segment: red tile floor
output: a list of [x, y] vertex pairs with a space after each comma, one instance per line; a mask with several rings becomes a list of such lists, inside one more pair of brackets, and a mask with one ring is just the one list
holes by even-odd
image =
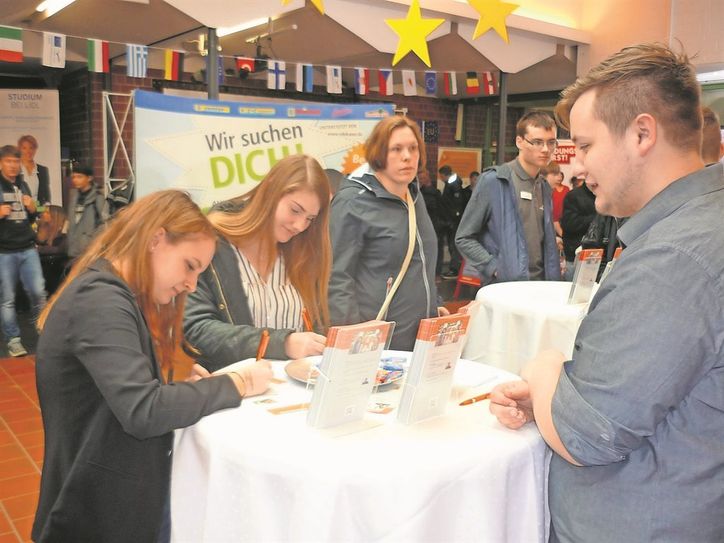
[[0, 543], [13, 543], [30, 541], [30, 534], [39, 492], [40, 475], [43, 459], [43, 432], [39, 406], [35, 384], [35, 365], [33, 356], [0, 359]]

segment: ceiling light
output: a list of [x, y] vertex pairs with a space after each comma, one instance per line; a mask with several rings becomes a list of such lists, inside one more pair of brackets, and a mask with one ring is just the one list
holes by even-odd
[[76, 0], [45, 0], [39, 4], [36, 8], [36, 12], [46, 12], [47, 17], [49, 17], [73, 3]]
[[218, 37], [222, 37], [228, 35], [246, 30], [263, 24], [267, 23], [268, 19], [266, 18], [260, 18], [254, 20], [248, 21], [234, 26], [228, 27], [222, 27], [217, 29], [216, 33]]

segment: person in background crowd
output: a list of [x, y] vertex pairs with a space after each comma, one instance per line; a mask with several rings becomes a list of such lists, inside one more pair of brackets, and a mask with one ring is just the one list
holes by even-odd
[[77, 165], [74, 169], [72, 175], [73, 190], [71, 190], [69, 207], [70, 215], [68, 233], [68, 255], [70, 259], [75, 259], [83, 252], [97, 233], [99, 228], [108, 220], [108, 214], [105, 197], [94, 182], [92, 169], [82, 165]]
[[190, 382], [174, 382], [175, 353], [182, 339], [181, 322], [186, 295], [195, 289], [199, 274], [209, 265], [215, 249], [215, 231], [188, 195], [177, 190], [154, 192], [122, 210], [77, 261], [64, 284], [41, 315], [36, 368], [37, 386], [45, 434], [45, 451], [39, 500], [31, 537], [36, 542], [166, 542], [170, 540], [169, 491], [174, 430], [194, 424], [199, 419], [218, 410], [238, 406], [243, 398], [266, 391], [272, 373], [268, 361], [254, 362], [233, 373], [212, 377], [198, 368]]
[[485, 170], [476, 185], [457, 232], [456, 241], [458, 249], [469, 265], [473, 266], [486, 282], [525, 280], [558, 280], [560, 276], [560, 260], [553, 227], [551, 189], [540, 174], [540, 170], [550, 162], [551, 155], [557, 147], [556, 128], [553, 119], [546, 113], [534, 111], [526, 114], [518, 121], [516, 128], [516, 144], [519, 151], [517, 158], [505, 164]]
[[409, 265], [388, 308], [385, 319], [397, 322], [389, 348], [403, 350], [413, 350], [420, 319], [438, 315], [435, 276], [437, 246], [435, 233], [416, 182], [417, 173], [426, 163], [425, 146], [417, 123], [407, 117], [395, 115], [384, 119], [377, 124], [365, 143], [368, 163], [361, 166], [344, 181], [332, 202], [330, 226], [333, 250], [333, 265], [329, 288], [329, 304], [332, 324], [353, 324], [375, 319], [401, 271], [408, 250], [410, 237], [410, 211], [414, 212], [417, 234], [413, 237], [414, 247]]
[[443, 279], [453, 279], [457, 278], [459, 269], [461, 264], [461, 257], [455, 243], [455, 236], [463, 214], [470, 198], [469, 192], [464, 189], [462, 185], [462, 180], [448, 165], [444, 165], [438, 170], [439, 178], [444, 184], [444, 188], [442, 194], [443, 211], [446, 219], [446, 242], [450, 256], [449, 269], [441, 275]]
[[570, 180], [570, 183], [572, 188], [571, 190], [579, 187], [583, 185], [584, 181], [584, 179], [580, 177], [572, 176]]
[[563, 203], [563, 210], [560, 221], [562, 230], [563, 249], [566, 263], [565, 267], [564, 280], [571, 281], [575, 270], [575, 259], [576, 251], [581, 244], [581, 240], [588, 230], [596, 216], [595, 197], [581, 176], [576, 179], [578, 186], [566, 194]]
[[47, 205], [51, 200], [50, 179], [49, 170], [46, 166], [40, 165], [35, 162], [35, 157], [38, 147], [37, 139], [31, 135], [23, 135], [19, 139], [17, 144], [21, 154], [21, 171], [24, 181], [27, 183], [33, 198], [42, 205]]
[[33, 226], [37, 215], [35, 201], [20, 172], [21, 153], [16, 146], [7, 145], [0, 148], [0, 186], [2, 190], [0, 206], [0, 291], [2, 295], [0, 302], [0, 320], [7, 344], [8, 353], [14, 357], [24, 356], [28, 353], [21, 340], [15, 305], [15, 299], [18, 280], [22, 283], [30, 301], [33, 319], [36, 319], [46, 302], [45, 285], [38, 252], [35, 245], [35, 233]]
[[688, 58], [656, 43], [627, 47], [602, 62], [564, 91], [555, 112], [562, 125], [568, 127], [576, 147], [575, 168], [596, 195], [596, 211], [607, 216], [630, 217], [617, 233], [625, 247], [620, 258], [598, 290], [579, 329], [571, 361], [558, 351], [542, 352], [522, 370], [523, 380], [495, 386], [489, 407], [501, 423], [513, 429], [533, 420], [553, 452], [548, 486], [551, 542], [669, 541], [711, 543], [724, 541], [724, 395], [724, 344], [722, 337], [724, 286], [724, 229], [720, 228], [724, 198], [724, 170], [720, 162], [705, 168], [701, 155], [700, 87]]
[[705, 163], [709, 164], [717, 162], [724, 156], [724, 141], [722, 141], [721, 129], [719, 116], [709, 107], [702, 107], [703, 119], [703, 130], [702, 153], [702, 157]]
[[65, 212], [62, 207], [54, 205], [48, 205], [38, 219], [38, 223], [36, 241], [47, 292], [51, 294], [55, 291], [60, 282], [67, 260], [67, 234], [68, 222]]
[[237, 361], [254, 356], [263, 330], [268, 330], [270, 338], [267, 354], [270, 358], [295, 359], [323, 353], [326, 337], [304, 329], [302, 311], [305, 307], [320, 332], [328, 326], [327, 289], [331, 258], [328, 223], [330, 192], [327, 176], [317, 161], [306, 155], [291, 155], [277, 162], [256, 188], [237, 198], [215, 206], [208, 218], [222, 237], [211, 265], [200, 277], [198, 289], [189, 296], [184, 319], [184, 329], [192, 353], [207, 370], [213, 371]]
[[470, 183], [469, 188], [472, 194], [472, 191], [475, 187], [478, 181], [479, 176], [480, 172], [476, 171], [472, 171], [469, 175], [469, 179]]
[[418, 174], [418, 179], [421, 193], [424, 199], [425, 206], [434, 228], [437, 237], [438, 247], [437, 258], [435, 271], [436, 279], [441, 273], [444, 257], [444, 249], [445, 237], [448, 227], [447, 220], [443, 208], [441, 193], [433, 184], [429, 174], [424, 168]]
[[562, 229], [560, 224], [560, 220], [563, 210], [563, 202], [570, 189], [563, 184], [564, 175], [558, 163], [554, 161], [549, 164], [540, 172], [545, 178], [552, 190], [552, 200], [553, 204], [552, 211], [552, 218], [555, 231], [558, 237], [562, 239]]

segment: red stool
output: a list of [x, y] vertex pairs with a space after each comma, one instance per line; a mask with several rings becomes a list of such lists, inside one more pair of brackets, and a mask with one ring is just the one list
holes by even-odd
[[463, 260], [460, 266], [455, 289], [453, 295], [453, 300], [457, 300], [459, 296], [462, 285], [467, 285], [477, 287], [481, 287], [481, 279], [476, 270], [471, 267], [466, 266], [465, 260]]

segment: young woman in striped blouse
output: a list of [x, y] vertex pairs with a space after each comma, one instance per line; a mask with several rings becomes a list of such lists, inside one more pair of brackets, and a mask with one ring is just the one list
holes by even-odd
[[328, 224], [330, 192], [328, 179], [317, 160], [305, 155], [293, 155], [280, 160], [256, 188], [240, 197], [215, 206], [208, 217], [221, 236], [213, 261], [201, 277], [196, 292], [189, 296], [184, 319], [185, 335], [200, 364], [211, 371], [242, 359], [254, 356], [262, 330], [267, 329], [271, 335], [266, 358], [298, 358], [322, 353], [326, 337], [315, 332], [303, 330], [302, 308], [307, 308], [317, 331], [324, 331], [328, 325], [327, 290], [331, 258]]

